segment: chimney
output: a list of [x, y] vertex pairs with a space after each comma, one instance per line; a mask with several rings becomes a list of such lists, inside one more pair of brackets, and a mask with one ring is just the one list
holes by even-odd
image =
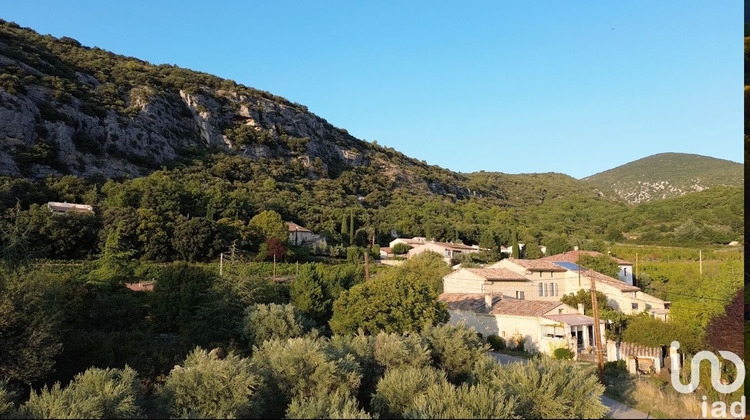
[[583, 315], [585, 314], [584, 305], [581, 303], [580, 302], [577, 306], [577, 307], [579, 314]]
[[579, 249], [579, 248], [576, 244], [574, 247], [574, 251], [578, 251]]
[[494, 301], [494, 296], [491, 294], [488, 293], [484, 295], [485, 303], [485, 308], [489, 311], [493, 307]]

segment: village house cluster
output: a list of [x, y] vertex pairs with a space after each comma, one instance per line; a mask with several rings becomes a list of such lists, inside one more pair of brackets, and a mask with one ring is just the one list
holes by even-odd
[[[583, 304], [574, 308], [560, 301], [564, 295], [574, 295], [581, 290], [589, 292], [594, 282], [596, 291], [605, 295], [609, 306], [618, 312], [629, 315], [644, 312], [655, 318], [665, 321], [669, 318], [670, 303], [645, 293], [634, 284], [632, 262], [612, 257], [619, 267], [617, 279], [575, 264], [582, 255], [599, 256], [604, 254], [593, 251], [579, 251], [576, 246], [574, 251], [548, 256], [535, 260], [506, 258], [482, 268], [463, 268], [459, 266], [443, 278], [443, 292], [438, 298], [447, 304], [451, 324], [463, 322], [485, 336], [496, 335], [511, 343], [523, 340], [525, 351], [552, 354], [555, 349], [563, 347], [573, 352], [575, 358], [592, 357], [595, 352], [594, 319], [584, 314]], [[605, 359], [611, 361], [626, 360], [629, 371], [661, 371], [670, 355], [666, 349], [650, 348], [605, 339], [606, 320], [600, 320], [599, 330]], [[426, 251], [437, 252], [448, 263], [459, 254], [480, 252], [479, 246], [431, 241], [421, 237], [393, 239], [387, 248], [380, 249], [383, 257], [393, 257], [392, 248], [400, 243], [408, 245], [407, 259]], [[504, 246], [500, 251], [509, 256], [511, 249]]]

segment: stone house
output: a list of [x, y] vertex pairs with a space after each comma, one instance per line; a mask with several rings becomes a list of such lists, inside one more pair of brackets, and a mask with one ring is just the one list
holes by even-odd
[[[534, 353], [541, 352], [550, 355], [556, 348], [567, 348], [573, 352], [575, 356], [588, 351], [594, 347], [594, 319], [582, 314], [582, 308], [576, 309], [557, 301], [534, 301], [507, 299], [495, 294], [463, 293], [444, 293], [439, 296], [439, 300], [447, 304], [451, 324], [464, 323], [484, 336], [495, 335], [502, 337], [508, 342], [515, 345], [519, 337], [524, 340], [524, 350]], [[604, 323], [600, 321], [600, 335], [604, 337]]]
[[459, 243], [450, 243], [430, 241], [420, 245], [415, 246], [407, 252], [407, 259], [415, 256], [427, 251], [435, 252], [441, 255], [446, 263], [450, 264], [451, 259], [461, 254], [470, 253], [476, 253], [480, 250], [478, 246], [470, 246]]
[[[541, 258], [543, 260], [557, 262], [566, 262], [575, 263], [579, 259], [581, 255], [586, 255], [594, 257], [606, 255], [596, 251], [580, 251], [576, 249], [576, 250]], [[609, 256], [616, 261], [619, 267], [618, 278], [622, 281], [632, 286], [634, 284], [633, 277], [633, 263], [619, 258]]]
[[606, 295], [610, 306], [617, 311], [627, 314], [633, 314], [648, 311], [652, 316], [667, 320], [670, 303], [643, 292], [637, 287], [594, 271], [581, 268], [572, 263], [556, 263], [545, 260], [505, 259], [486, 267], [492, 269], [505, 269], [525, 278], [525, 282], [517, 278], [511, 279], [488, 279], [482, 280], [468, 274], [464, 269], [453, 272], [444, 277], [444, 285], [458, 292], [462, 284], [466, 287], [471, 284], [476, 288], [478, 283], [482, 283], [484, 292], [501, 294], [504, 298], [519, 299], [521, 295], [525, 300], [542, 300], [559, 301], [564, 294], [576, 294], [579, 290], [590, 290], [592, 280], [596, 282], [597, 291]]
[[83, 204], [79, 204], [63, 202], [48, 202], [47, 207], [52, 213], [56, 215], [69, 214], [94, 214], [93, 207], [89, 205]]
[[298, 246], [305, 246], [309, 247], [316, 246], [327, 246], [326, 241], [321, 235], [315, 234], [308, 229], [292, 222], [284, 222], [288, 225], [289, 237], [288, 241], [291, 245]]

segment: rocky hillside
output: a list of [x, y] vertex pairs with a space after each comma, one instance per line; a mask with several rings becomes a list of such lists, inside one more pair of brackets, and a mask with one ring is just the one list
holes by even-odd
[[661, 153], [644, 158], [582, 179], [603, 191], [613, 194], [630, 203], [640, 203], [680, 196], [693, 192], [701, 191], [717, 185], [738, 186], [743, 184], [743, 173], [742, 164], [726, 160], [693, 154], [673, 153]]
[[[531, 204], [583, 191], [587, 196], [596, 196], [594, 189], [581, 183], [568, 192], [569, 181], [579, 182], [561, 174], [510, 175], [494, 174], [490, 177], [460, 174], [410, 158], [392, 149], [357, 139], [310, 112], [306, 107], [268, 93], [211, 75], [168, 65], [154, 65], [138, 59], [84, 46], [70, 38], [54, 38], [0, 19], [0, 175], [33, 179], [70, 174], [82, 177], [140, 177], [160, 169], [189, 161], [198, 155], [220, 151], [266, 162], [271, 160], [299, 164], [308, 168], [307, 179], [334, 178], [354, 167], [371, 167], [389, 179], [395, 188], [446, 196], [450, 198], [491, 197], [513, 205]], [[566, 178], [563, 188], [537, 188], [543, 178], [548, 185], [562, 178]]]
[[167, 65], [155, 66], [137, 59], [120, 56], [95, 48], [83, 47], [74, 39], [43, 36], [12, 23], [0, 22], [0, 174], [38, 178], [49, 174], [100, 175], [107, 177], [142, 175], [201, 149], [216, 148], [253, 158], [277, 156], [298, 159], [311, 166], [317, 157], [328, 163], [362, 164], [367, 145], [307, 111], [305, 107], [272, 95], [212, 76]]

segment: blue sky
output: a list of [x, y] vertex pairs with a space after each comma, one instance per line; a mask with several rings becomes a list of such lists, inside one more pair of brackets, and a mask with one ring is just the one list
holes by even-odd
[[484, 170], [511, 173], [558, 172], [581, 178], [659, 152], [695, 153], [741, 162], [743, 150], [742, 88], [743, 3], [738, 0], [727, 1], [491, 1], [463, 2], [419, 1], [400, 2], [290, 1], [122, 1], [3, 1], [0, 17], [45, 34], [73, 37], [83, 43], [158, 64], [167, 63], [215, 74], [307, 105], [309, 110], [357, 137], [389, 146], [417, 159], [461, 172]]

